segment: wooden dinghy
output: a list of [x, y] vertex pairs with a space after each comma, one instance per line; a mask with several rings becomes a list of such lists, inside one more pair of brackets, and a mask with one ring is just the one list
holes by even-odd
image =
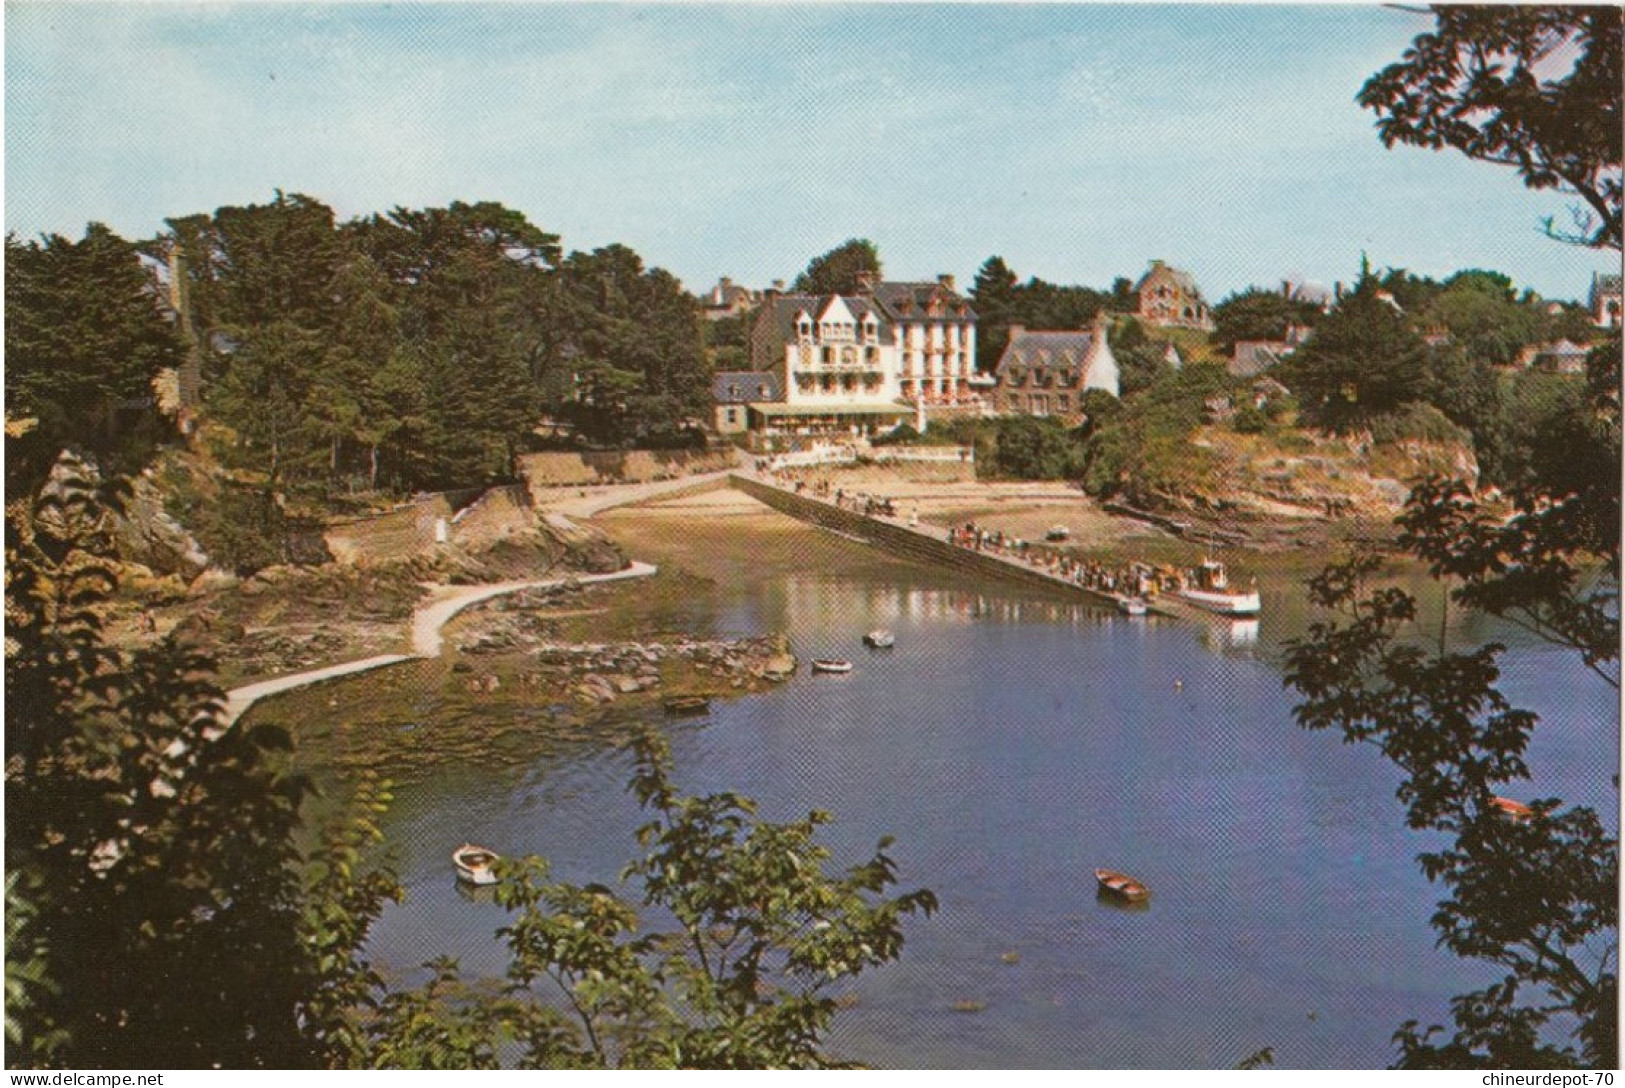
[[1135, 878], [1113, 870], [1101, 868], [1095, 870], [1095, 875], [1102, 890], [1128, 902], [1142, 902], [1149, 898], [1151, 890], [1144, 884]]
[[499, 855], [485, 847], [465, 843], [452, 852], [452, 859], [459, 880], [477, 886], [493, 885], [499, 881], [492, 866], [501, 859]]

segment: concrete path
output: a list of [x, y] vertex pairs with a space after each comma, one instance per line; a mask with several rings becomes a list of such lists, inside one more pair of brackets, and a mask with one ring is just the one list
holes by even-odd
[[412, 653], [381, 655], [253, 683], [228, 691], [222, 726], [230, 726], [259, 699], [332, 679], [352, 675], [410, 660], [439, 657], [443, 647], [442, 629], [455, 615], [473, 604], [526, 589], [554, 587], [572, 582], [583, 585], [602, 583], [652, 575], [658, 570], [650, 564], [634, 561], [629, 567], [613, 573], [468, 586], [441, 587], [435, 599], [417, 609], [412, 620]]
[[558, 512], [570, 517], [588, 518], [611, 508], [645, 501], [670, 493], [699, 489], [727, 481], [737, 470], [722, 471], [642, 484], [615, 485], [604, 488], [587, 489], [587, 494], [560, 498], [560, 501], [545, 503], [546, 509]]

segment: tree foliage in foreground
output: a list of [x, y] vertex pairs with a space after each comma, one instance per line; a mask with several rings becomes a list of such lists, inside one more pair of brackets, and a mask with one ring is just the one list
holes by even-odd
[[1622, 195], [1622, 48], [1625, 14], [1619, 6], [1435, 6], [1436, 29], [1416, 38], [1402, 60], [1375, 74], [1360, 91], [1360, 104], [1378, 115], [1378, 129], [1386, 146], [1402, 143], [1433, 149], [1453, 148], [1473, 159], [1513, 167], [1529, 189], [1561, 191], [1581, 199], [1571, 228], [1560, 228], [1548, 219], [1546, 232], [1561, 240], [1598, 248], [1621, 249]]
[[173, 641], [126, 653], [104, 640], [99, 616], [115, 588], [101, 506], [80, 473], [65, 465], [39, 501], [16, 500], [7, 509], [6, 804], [8, 1059], [11, 1064], [106, 1068], [308, 1065], [316, 1058], [298, 1019], [306, 976], [293, 841], [303, 783], [278, 772], [276, 753], [289, 742], [279, 729], [219, 729], [219, 691], [207, 661]]
[[[1425, 874], [1447, 892], [1431, 919], [1443, 947], [1502, 969], [1501, 980], [1453, 1000], [1453, 1027], [1406, 1022], [1395, 1036], [1404, 1068], [1618, 1067], [1618, 844], [1594, 810], [1547, 796], [1532, 801], [1528, 820], [1506, 814], [1495, 801], [1501, 788], [1527, 781], [1538, 792], [1540, 771], [1526, 760], [1538, 716], [1512, 705], [1498, 687], [1498, 643], [1456, 652], [1427, 650], [1415, 628], [1416, 600], [1396, 588], [1365, 590], [1374, 560], [1335, 564], [1311, 583], [1311, 599], [1345, 617], [1312, 625], [1307, 636], [1289, 647], [1286, 683], [1303, 697], [1295, 713], [1305, 729], [1338, 729], [1346, 742], [1372, 743], [1405, 774], [1399, 790], [1410, 827], [1442, 835], [1443, 846], [1419, 855]], [[1483, 509], [1460, 481], [1430, 480], [1417, 487], [1401, 520], [1403, 547], [1428, 562], [1433, 576], [1453, 580], [1452, 599], [1506, 619], [1574, 654], [1613, 691], [1619, 688], [1620, 430], [1618, 341], [1593, 352], [1589, 400], [1562, 423], [1566, 445], [1531, 485], [1514, 496], [1517, 512], [1512, 518]]]
[[[499, 996], [482, 996], [460, 984], [453, 964], [439, 960], [427, 989], [385, 998], [367, 1044], [367, 1064], [377, 1066], [490, 1066], [507, 1043], [517, 1047], [520, 1065], [532, 1068], [809, 1068], [837, 1064], [823, 1047], [841, 985], [865, 971], [897, 959], [903, 947], [903, 918], [936, 910], [936, 897], [925, 889], [888, 896], [897, 875], [884, 838], [870, 858], [837, 874], [829, 871], [830, 852], [816, 841], [830, 815], [817, 811], [785, 824], [760, 819], [755, 801], [730, 793], [685, 797], [671, 785], [669, 752], [663, 740], [650, 734], [636, 744], [636, 768], [629, 785], [648, 817], [636, 834], [644, 852], [622, 871], [622, 886], [552, 882], [546, 860], [534, 857], [501, 863], [497, 898], [514, 916], [499, 932], [511, 952], [505, 988]], [[639, 907], [668, 923], [659, 929], [648, 924]]]
[[426, 985], [392, 990], [364, 958], [368, 929], [386, 903], [403, 894], [392, 874], [369, 863], [390, 797], [386, 785], [363, 779], [348, 818], [328, 829], [308, 856], [295, 843], [307, 783], [285, 772], [289, 735], [271, 726], [224, 725], [211, 662], [172, 638], [133, 652], [112, 647], [99, 619], [116, 589], [104, 506], [82, 464], [66, 460], [38, 499], [14, 500], [6, 515], [6, 1034], [9, 1065], [64, 1068], [221, 1067], [469, 1068], [516, 1061], [531, 1067], [687, 1066], [802, 1067], [834, 1064], [823, 1045], [844, 982], [901, 955], [904, 917], [936, 910], [929, 890], [888, 895], [897, 875], [884, 838], [868, 859], [837, 873], [817, 837], [827, 812], [780, 824], [762, 819], [753, 800], [729, 793], [684, 797], [670, 784], [668, 749], [654, 736], [640, 743], [630, 788], [647, 814], [620, 888], [552, 882], [542, 858], [507, 863], [497, 898], [513, 915], [501, 932], [512, 959], [500, 990], [462, 982], [451, 960], [434, 960]]

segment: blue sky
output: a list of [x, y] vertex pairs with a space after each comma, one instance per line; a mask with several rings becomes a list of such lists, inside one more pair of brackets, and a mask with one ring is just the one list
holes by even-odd
[[521, 5], [70, 4], [28, 0], [6, 4], [6, 230], [77, 235], [96, 219], [133, 238], [155, 234], [169, 217], [269, 199], [276, 188], [318, 196], [344, 216], [458, 200], [500, 200], [578, 249], [622, 241], [700, 290], [723, 274], [753, 285], [794, 276], [811, 257], [855, 235], [876, 241], [889, 276], [920, 279], [951, 271], [966, 285], [987, 256], [999, 253], [1020, 275], [1103, 286], [1159, 257], [1191, 270], [1212, 300], [1253, 283], [1351, 278], [1361, 258], [1439, 276], [1463, 267], [1494, 267], [1551, 298], [1583, 297], [1593, 271], [1617, 268], [1617, 258], [1548, 242], [1536, 232], [1543, 217], [1567, 214], [1561, 195], [1528, 192], [1509, 170], [1415, 149], [1385, 150], [1354, 98], [1365, 77], [1397, 57], [1431, 19], [1376, 6], [833, 5]]

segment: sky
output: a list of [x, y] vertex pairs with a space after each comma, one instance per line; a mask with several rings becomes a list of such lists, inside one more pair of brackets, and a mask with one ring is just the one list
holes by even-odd
[[1354, 98], [1363, 82], [1432, 25], [1430, 17], [1381, 6], [837, 4], [92, 4], [21, 0], [5, 4], [5, 222], [8, 233], [79, 235], [94, 220], [134, 239], [159, 233], [167, 218], [271, 200], [278, 189], [318, 197], [344, 217], [458, 201], [498, 200], [579, 250], [620, 241], [700, 292], [725, 275], [753, 287], [796, 276], [810, 258], [856, 236], [877, 242], [888, 279], [927, 279], [949, 272], [966, 288], [985, 259], [998, 254], [1021, 276], [1104, 287], [1160, 258], [1192, 272], [1209, 300], [1285, 279], [1352, 280], [1365, 252], [1373, 264], [1441, 277], [1464, 267], [1493, 268], [1549, 298], [1584, 298], [1594, 271], [1618, 271], [1618, 256], [1561, 245], [1539, 235], [1545, 217], [1567, 218], [1566, 197], [1526, 190], [1512, 171], [1444, 152], [1384, 147]]

